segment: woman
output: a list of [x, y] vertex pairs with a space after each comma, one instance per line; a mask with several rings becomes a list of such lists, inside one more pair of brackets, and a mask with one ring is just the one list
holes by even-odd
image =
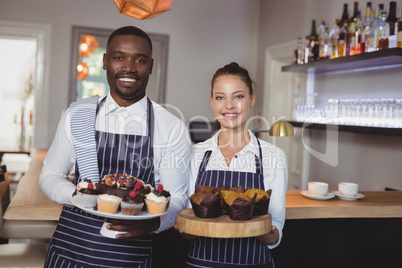
[[236, 63], [231, 63], [218, 70], [214, 75], [211, 84], [211, 91], [210, 102], [216, 118], [219, 122], [221, 127], [220, 131], [207, 141], [195, 145], [192, 154], [192, 174], [189, 189], [189, 196], [193, 193], [198, 184], [218, 187], [224, 184], [225, 188], [240, 186], [247, 188], [272, 189], [272, 193], [268, 212], [272, 215], [272, 230], [268, 233], [257, 237], [232, 239], [197, 237], [192, 243], [187, 257], [186, 266], [191, 267], [275, 267], [270, 251], [280, 243], [285, 217], [285, 199], [287, 184], [287, 166], [286, 157], [283, 151], [275, 146], [256, 138], [252, 132], [246, 128], [247, 120], [250, 108], [254, 105], [256, 97], [248, 71], [241, 67]]

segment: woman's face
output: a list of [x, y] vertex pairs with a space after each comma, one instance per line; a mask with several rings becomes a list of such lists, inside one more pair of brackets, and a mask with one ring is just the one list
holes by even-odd
[[250, 95], [249, 89], [239, 76], [231, 75], [225, 75], [217, 78], [213, 84], [212, 95], [210, 98], [211, 105], [215, 116], [220, 123], [222, 129], [231, 129], [235, 130], [244, 128], [247, 120], [250, 108], [254, 105], [255, 99], [255, 94]]

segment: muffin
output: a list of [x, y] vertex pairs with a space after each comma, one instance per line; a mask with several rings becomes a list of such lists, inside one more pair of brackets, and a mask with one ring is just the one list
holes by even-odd
[[221, 216], [221, 206], [220, 193], [220, 189], [216, 187], [198, 185], [196, 188], [195, 193], [190, 196], [190, 203], [191, 201], [193, 211], [196, 216], [200, 218], [215, 218]]
[[165, 212], [168, 207], [168, 205], [170, 198], [163, 195], [163, 186], [160, 184], [157, 189], [157, 190], [146, 195], [145, 201], [148, 213], [153, 214], [161, 214]]
[[97, 204], [97, 198], [99, 193], [98, 192], [95, 185], [91, 182], [91, 180], [86, 179], [77, 184], [77, 200], [78, 204], [85, 207], [92, 208], [96, 206]]
[[98, 196], [97, 201], [97, 205], [98, 211], [106, 213], [114, 214], [117, 213], [120, 204], [122, 199], [119, 197], [115, 195], [111, 194], [102, 194]]
[[256, 195], [251, 198], [244, 193], [240, 193], [232, 191], [221, 191], [221, 195], [224, 201], [224, 205], [226, 209], [227, 213], [232, 220], [248, 220], [252, 218], [255, 205], [255, 201]]
[[125, 197], [121, 202], [121, 211], [123, 215], [139, 215], [141, 212], [144, 205], [144, 197], [136, 193], [136, 191], [132, 190], [129, 194], [129, 196]]
[[269, 205], [272, 189], [266, 191], [259, 189], [250, 189], [245, 192], [246, 196], [247, 195], [251, 198], [256, 197], [255, 201], [255, 205], [253, 213], [254, 216], [267, 214], [268, 212]]

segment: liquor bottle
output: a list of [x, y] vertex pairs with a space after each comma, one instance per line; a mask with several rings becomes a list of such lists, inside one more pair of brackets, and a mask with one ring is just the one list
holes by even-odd
[[369, 43], [367, 50], [367, 52], [372, 52], [377, 50], [378, 38], [377, 33], [377, 29], [380, 23], [381, 23], [380, 10], [381, 9], [376, 9], [378, 10], [375, 10], [374, 20], [371, 26], [370, 32]]
[[390, 35], [396, 35], [395, 26], [396, 22], [397, 24], [398, 19], [396, 16], [396, 3], [395, 1], [391, 1], [390, 4], [389, 13], [386, 21], [389, 23], [390, 33]]
[[361, 49], [361, 53], [368, 52], [369, 49], [370, 35], [371, 26], [373, 22], [373, 19], [371, 9], [371, 2], [367, 2], [366, 10], [366, 14], [364, 20], [362, 28], [361, 39], [361, 43], [360, 47]]
[[312, 26], [310, 34], [310, 49], [311, 61], [318, 61], [319, 59], [319, 47], [318, 36], [316, 32], [316, 21], [314, 20], [312, 20]]
[[386, 12], [383, 12], [381, 15], [381, 21], [378, 27], [377, 28], [377, 38], [378, 36], [377, 50], [379, 50], [388, 49], [389, 45], [389, 25], [386, 21], [386, 16], [387, 16]]
[[338, 51], [339, 33], [340, 30], [338, 24], [339, 24], [339, 20], [335, 20], [334, 23], [334, 25], [329, 34], [329, 38], [331, 41], [331, 50], [332, 52], [331, 59], [336, 58], [338, 58]]
[[349, 34], [348, 23], [345, 21], [343, 25], [340, 30], [339, 36], [338, 49], [338, 57], [348, 56], [349, 54]]
[[304, 45], [305, 51], [304, 55], [305, 63], [311, 62], [310, 53], [310, 36], [306, 35], [308, 36], [305, 36], [305, 41]]
[[397, 46], [398, 48], [402, 48], [402, 20], [400, 20], [399, 22], [398, 20], [398, 25], [397, 40]]
[[358, 15], [359, 10], [358, 9], [358, 3], [356, 0], [354, 3], [354, 8], [353, 15], [350, 19], [349, 23], [354, 22], [356, 23]]
[[324, 37], [326, 25], [325, 20], [322, 16], [320, 24], [317, 28], [318, 41], [321, 42], [322, 38]]
[[322, 39], [321, 40], [319, 50], [319, 59], [321, 60], [330, 59], [330, 58], [332, 54], [332, 50], [331, 52], [332, 47], [330, 42], [331, 42], [329, 38], [329, 27], [325, 27], [324, 35]]
[[343, 27], [344, 23], [349, 23], [348, 5], [346, 2], [343, 7], [343, 11], [340, 22], [339, 27]]
[[297, 42], [297, 46], [295, 50], [296, 62], [296, 64], [304, 64], [305, 62], [305, 48], [303, 43], [303, 39], [302, 37], [298, 37]]
[[360, 17], [360, 11], [358, 11], [355, 22], [351, 22], [351, 24], [353, 23], [355, 24], [354, 29], [350, 29], [351, 36], [350, 41], [350, 55], [356, 55], [362, 53], [364, 53], [365, 47], [364, 41], [363, 43], [362, 40], [362, 25]]

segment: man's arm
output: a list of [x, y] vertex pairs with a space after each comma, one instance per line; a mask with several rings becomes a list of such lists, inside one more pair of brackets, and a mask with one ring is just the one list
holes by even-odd
[[43, 167], [41, 172], [39, 181], [42, 191], [54, 202], [66, 205], [73, 205], [71, 200], [72, 194], [75, 190], [75, 186], [71, 182], [67, 180], [67, 175], [74, 163], [74, 156], [73, 147], [71, 141], [71, 134], [69, 126], [69, 110], [62, 117], [60, 121], [52, 144], [48, 151], [43, 163]]

